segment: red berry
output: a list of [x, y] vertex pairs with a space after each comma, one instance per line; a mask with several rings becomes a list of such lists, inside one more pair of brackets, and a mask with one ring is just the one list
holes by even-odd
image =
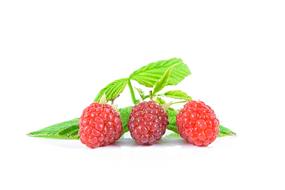
[[184, 107], [178, 114], [176, 118], [176, 122], [178, 127], [178, 131], [181, 137], [185, 139], [189, 143], [199, 146], [207, 146], [215, 140], [218, 135], [219, 131], [219, 121], [216, 116], [213, 110], [202, 101], [189, 101]]
[[80, 119], [79, 128], [79, 134], [81, 142], [91, 148], [99, 147], [108, 145], [113, 143], [120, 138], [123, 130], [122, 128], [122, 124], [119, 113], [111, 106], [107, 104], [93, 103], [85, 109]]
[[164, 133], [165, 133], [168, 122], [168, 118], [167, 114], [162, 107], [153, 101], [148, 101], [150, 102], [143, 102], [133, 107], [129, 120], [128, 125], [129, 130], [132, 137], [136, 142], [136, 143], [144, 145], [150, 145], [155, 143], [159, 141]]

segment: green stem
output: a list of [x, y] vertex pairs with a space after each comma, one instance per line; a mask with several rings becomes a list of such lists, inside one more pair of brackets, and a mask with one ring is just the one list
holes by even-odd
[[133, 104], [136, 104], [137, 103], [137, 99], [136, 99], [133, 87], [129, 78], [128, 82], [128, 86], [130, 91]]
[[150, 100], [153, 100], [154, 95], [152, 91], [151, 92], [150, 90], [149, 95]]

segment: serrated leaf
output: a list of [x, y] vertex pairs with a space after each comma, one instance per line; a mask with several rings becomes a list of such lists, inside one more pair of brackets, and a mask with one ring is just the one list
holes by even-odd
[[190, 100], [192, 99], [191, 96], [190, 97], [187, 93], [180, 90], [171, 90], [173, 91], [169, 91], [163, 94], [166, 96], [172, 98], [186, 100]]
[[173, 67], [173, 69], [167, 83], [167, 85], [175, 85], [182, 81], [186, 76], [190, 75], [190, 71], [187, 65], [183, 63], [184, 62], [180, 59], [176, 58], [174, 58], [167, 60], [163, 60], [151, 63], [137, 70], [130, 75], [130, 79], [135, 80], [139, 83], [147, 87], [153, 87], [155, 84], [161, 77], [165, 72], [169, 68]]
[[29, 133], [28, 135], [34, 137], [52, 138], [59, 139], [79, 139], [78, 132], [78, 127], [79, 119], [77, 118], [72, 120], [71, 120], [55, 124], [51, 126]]
[[122, 93], [126, 86], [128, 82], [128, 79], [126, 78], [122, 78], [124, 79], [119, 79], [114, 81], [110, 83], [100, 91], [95, 99], [95, 101], [99, 102], [104, 93], [105, 94], [107, 101], [113, 100], [119, 96]]
[[166, 86], [167, 86], [169, 78], [173, 69], [173, 67], [170, 67], [170, 68], [166, 70], [159, 80], [155, 83], [152, 94], [154, 95], [161, 90]]

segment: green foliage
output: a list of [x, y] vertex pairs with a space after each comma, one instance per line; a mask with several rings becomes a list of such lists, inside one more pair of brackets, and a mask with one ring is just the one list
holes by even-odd
[[180, 59], [176, 58], [174, 58], [167, 60], [163, 60], [151, 63], [135, 71], [131, 74], [129, 78], [133, 80], [135, 80], [139, 83], [147, 87], [153, 87], [165, 72], [167, 70], [170, 68], [174, 68], [170, 75], [168, 80], [167, 85], [175, 85], [182, 81], [186, 76], [190, 75], [190, 71], [187, 65], [183, 63], [184, 62]]
[[169, 91], [163, 94], [167, 97], [178, 99], [186, 100], [188, 101], [192, 99], [191, 96], [190, 97], [187, 93], [180, 90], [171, 90], [173, 91]]
[[168, 69], [167, 69], [159, 80], [155, 83], [152, 93], [152, 95], [154, 95], [161, 90], [166, 86], [167, 86], [169, 78], [173, 69], [172, 67]]
[[[133, 103], [135, 104], [139, 102], [136, 99], [132, 84], [131, 85], [131, 80], [134, 80], [146, 87], [153, 87], [152, 94], [155, 94], [161, 90], [166, 86], [171, 85], [175, 85], [182, 81], [186, 76], [190, 75], [190, 71], [187, 65], [183, 63], [182, 59], [175, 58], [171, 58], [173, 59], [159, 61], [151, 63], [135, 71], [127, 78], [116, 80], [112, 82], [103, 88], [98, 94], [94, 100], [98, 102], [105, 93], [106, 101], [112, 101], [118, 97], [122, 93], [128, 83]], [[136, 89], [143, 100], [147, 97], [141, 89], [137, 88]]]
[[132, 108], [133, 107], [125, 107], [127, 108], [123, 108], [119, 110], [121, 119], [122, 120], [122, 124], [124, 133], [128, 131], [128, 122]]
[[222, 125], [220, 125], [220, 130], [219, 135], [220, 137], [229, 136], [234, 136], [237, 134], [231, 130], [230, 129], [225, 127]]
[[167, 127], [167, 129], [172, 131], [176, 133], [178, 133], [176, 123], [176, 118], [177, 112], [176, 110], [172, 108], [168, 108], [167, 111], [168, 119], [169, 123]]
[[27, 135], [34, 137], [52, 138], [57, 139], [79, 139], [78, 132], [78, 127], [79, 119], [77, 118], [71, 120], [55, 124], [45, 128], [30, 133]]
[[110, 83], [100, 91], [95, 99], [96, 102], [100, 101], [101, 97], [105, 94], [107, 102], [108, 101], [113, 100], [119, 96], [123, 91], [128, 83], [128, 79], [126, 78], [122, 78], [124, 79], [119, 79], [114, 81]]

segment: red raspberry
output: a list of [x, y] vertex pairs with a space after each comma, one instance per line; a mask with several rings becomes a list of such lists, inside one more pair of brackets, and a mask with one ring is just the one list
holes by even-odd
[[163, 108], [153, 101], [148, 101], [150, 102], [143, 102], [133, 107], [129, 120], [128, 125], [129, 130], [132, 137], [136, 142], [136, 143], [144, 145], [150, 145], [155, 143], [159, 141], [164, 133], [165, 133], [168, 122], [168, 118], [167, 114], [164, 110]]
[[119, 113], [111, 106], [107, 104], [93, 103], [85, 109], [80, 119], [79, 128], [79, 134], [81, 142], [91, 148], [99, 147], [108, 145], [113, 143], [120, 138], [123, 130], [121, 121]]
[[176, 122], [180, 136], [190, 143], [199, 146], [206, 146], [213, 142], [216, 138], [219, 132], [219, 121], [216, 116], [213, 110], [202, 101], [189, 101], [184, 107], [178, 114], [176, 118]]

